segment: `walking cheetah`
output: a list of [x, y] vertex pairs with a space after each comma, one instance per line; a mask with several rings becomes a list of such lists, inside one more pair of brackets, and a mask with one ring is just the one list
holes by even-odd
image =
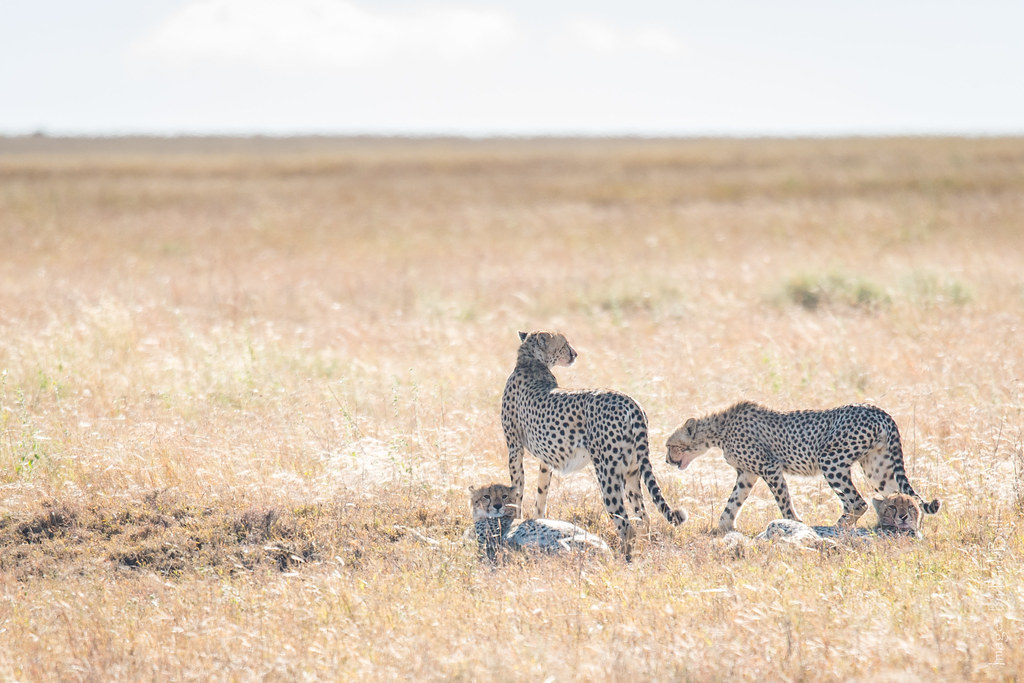
[[520, 333], [520, 344], [516, 365], [506, 384], [502, 401], [502, 424], [508, 448], [511, 480], [516, 490], [515, 505], [521, 506], [524, 486], [523, 452], [525, 448], [541, 461], [536, 504], [536, 517], [544, 517], [552, 470], [565, 474], [574, 472], [592, 462], [601, 489], [604, 505], [616, 526], [625, 558], [630, 560], [634, 530], [628, 519], [626, 501], [643, 522], [648, 522], [641, 490], [641, 476], [658, 508], [671, 524], [682, 524], [688, 516], [684, 510], [670, 508], [663, 497], [650, 464], [646, 415], [637, 403], [627, 395], [609, 390], [561, 390], [550, 368], [557, 365], [570, 366], [578, 355], [562, 334], [547, 332]]
[[905, 472], [898, 428], [891, 416], [875, 406], [851, 405], [820, 411], [777, 412], [749, 402], [741, 402], [723, 411], [697, 419], [690, 418], [667, 439], [666, 461], [684, 470], [694, 459], [712, 447], [722, 448], [725, 460], [737, 470], [736, 484], [718, 524], [722, 531], [732, 531], [740, 509], [758, 477], [763, 478], [772, 492], [783, 517], [799, 521], [793, 509], [783, 473], [806, 475], [821, 473], [843, 503], [844, 512], [837, 525], [852, 528], [868, 507], [851, 480], [852, 465], [859, 462], [871, 485], [882, 494], [898, 492], [909, 495], [921, 503], [924, 513], [935, 514], [941, 504], [937, 499], [926, 504], [914, 491]]
[[503, 549], [524, 550], [533, 549], [551, 553], [566, 551], [594, 551], [605, 554], [610, 552], [607, 544], [600, 538], [571, 523], [557, 520], [532, 519], [513, 524], [516, 507], [513, 501], [517, 490], [512, 486], [493, 484], [485, 487], [469, 488], [474, 525], [471, 533], [475, 535], [480, 556], [495, 562]]

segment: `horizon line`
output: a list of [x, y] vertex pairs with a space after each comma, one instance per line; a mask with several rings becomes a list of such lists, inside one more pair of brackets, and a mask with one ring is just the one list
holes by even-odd
[[623, 130], [619, 131], [528, 131], [514, 132], [497, 130], [488, 132], [425, 131], [266, 131], [222, 130], [200, 131], [191, 130], [169, 131], [149, 130], [127, 131], [51, 131], [43, 129], [28, 131], [0, 131], [0, 139], [11, 140], [97, 140], [142, 139], [160, 140], [191, 139], [282, 140], [293, 139], [432, 140], [662, 140], [695, 140], [718, 139], [750, 140], [851, 139], [937, 139], [968, 138], [992, 139], [1024, 137], [1024, 127], [1016, 131], [938, 130], [933, 131], [887, 130], [870, 131], [856, 130], [822, 132], [802, 131], [749, 131], [745, 132], [707, 131], [656, 131], [644, 132]]

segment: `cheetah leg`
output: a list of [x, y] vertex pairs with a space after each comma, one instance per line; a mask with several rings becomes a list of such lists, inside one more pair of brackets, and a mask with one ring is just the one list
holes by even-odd
[[635, 516], [639, 517], [640, 522], [645, 528], [649, 527], [650, 522], [649, 517], [645, 509], [641, 488], [641, 481], [639, 467], [639, 463], [635, 463], [625, 474], [625, 487], [628, 500]]
[[879, 444], [870, 449], [860, 458], [859, 462], [866, 478], [870, 484], [879, 494], [886, 495], [899, 492], [899, 488], [894, 476], [893, 461], [886, 446]]
[[792, 504], [790, 495], [786, 481], [780, 469], [778, 468], [774, 468], [765, 472], [762, 476], [774, 496], [779, 509], [784, 518], [799, 522], [800, 520], [796, 514]]
[[628, 563], [631, 559], [635, 530], [629, 520], [625, 505], [625, 479], [623, 471], [619, 468], [609, 464], [607, 467], [595, 467], [602, 493], [603, 502], [616, 527], [620, 539], [622, 553]]
[[835, 463], [839, 458], [834, 454], [823, 454], [821, 460], [825, 474], [826, 481], [840, 499], [844, 510], [843, 514], [837, 523], [837, 526], [849, 528], [855, 526], [858, 520], [867, 510], [867, 504], [854, 485], [851, 475], [851, 468], [852, 462], [848, 464], [835, 464], [830, 468], [826, 468], [825, 464], [830, 462]]
[[511, 479], [511, 484], [516, 490], [514, 503], [516, 506], [516, 517], [522, 517], [522, 506], [525, 480], [523, 460], [524, 447], [518, 441], [513, 439], [506, 435], [508, 444], [509, 458], [509, 467]]
[[546, 464], [541, 461], [539, 468], [537, 494], [535, 509], [535, 518], [541, 519], [546, 516], [547, 497], [553, 470]]
[[719, 529], [723, 532], [733, 531], [735, 522], [741, 508], [757, 480], [758, 476], [750, 471], [737, 470], [737, 478], [735, 486], [719, 521]]

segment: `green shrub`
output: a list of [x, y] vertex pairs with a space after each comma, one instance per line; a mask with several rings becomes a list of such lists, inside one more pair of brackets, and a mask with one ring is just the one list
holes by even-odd
[[876, 310], [886, 307], [891, 303], [891, 299], [883, 288], [867, 280], [836, 273], [817, 275], [804, 273], [794, 276], [784, 285], [784, 300], [812, 311], [830, 307], [846, 307], [865, 310]]

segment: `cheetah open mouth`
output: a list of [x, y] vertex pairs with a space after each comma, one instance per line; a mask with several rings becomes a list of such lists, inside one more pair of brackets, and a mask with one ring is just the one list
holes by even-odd
[[677, 467], [681, 470], [685, 470], [689, 465], [699, 454], [697, 453], [683, 453], [678, 459], [674, 459], [672, 449], [668, 449], [666, 456], [666, 462]]

